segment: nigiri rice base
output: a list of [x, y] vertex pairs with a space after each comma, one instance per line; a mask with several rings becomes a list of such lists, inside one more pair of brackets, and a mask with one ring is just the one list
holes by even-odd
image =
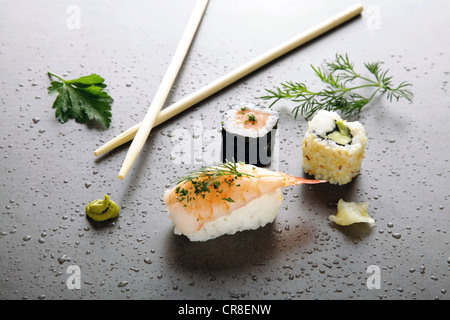
[[[235, 210], [229, 214], [207, 223], [199, 230], [188, 234], [181, 232], [180, 229], [186, 229], [181, 226], [179, 227], [175, 225], [174, 233], [179, 235], [183, 234], [188, 237], [191, 241], [206, 241], [227, 234], [232, 235], [239, 231], [250, 230], [254, 230], [274, 221], [282, 204], [283, 198], [281, 193], [281, 189], [279, 189], [269, 194], [263, 195], [244, 206]], [[172, 221], [180, 223], [183, 223], [183, 220], [188, 223], [189, 219], [187, 216], [186, 219], [174, 219], [171, 217]], [[169, 217], [171, 216], [169, 211]]]

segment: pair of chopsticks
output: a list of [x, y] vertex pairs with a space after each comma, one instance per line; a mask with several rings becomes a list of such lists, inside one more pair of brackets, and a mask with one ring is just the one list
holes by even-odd
[[119, 179], [123, 179], [131, 167], [142, 148], [152, 128], [162, 123], [247, 75], [279, 57], [331, 30], [360, 14], [363, 10], [362, 4], [356, 4], [346, 9], [308, 30], [291, 39], [286, 41], [251, 60], [172, 105], [162, 110], [162, 106], [172, 85], [200, 21], [208, 0], [199, 0], [196, 5], [187, 27], [165, 76], [153, 100], [143, 121], [132, 127], [94, 151], [94, 156], [99, 156], [129, 141], [133, 140], [119, 174]]
[[119, 179], [123, 179], [133, 164], [144, 145], [167, 97], [190, 46], [201, 20], [207, 4], [209, 0], [198, 0], [196, 4], [180, 41], [178, 45], [167, 70], [148, 110], [134, 138], [118, 175]]

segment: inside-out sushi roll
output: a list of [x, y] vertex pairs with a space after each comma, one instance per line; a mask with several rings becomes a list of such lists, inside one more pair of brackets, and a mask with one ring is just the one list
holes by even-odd
[[274, 221], [283, 200], [281, 188], [305, 183], [310, 184], [320, 183], [325, 181], [306, 179], [246, 164], [226, 162], [220, 165], [205, 168], [192, 172], [188, 176], [181, 178], [174, 187], [165, 191], [163, 198], [170, 218], [175, 226], [174, 233], [186, 235], [191, 241], [204, 241], [228, 234], [233, 234], [239, 231], [256, 229]]
[[365, 130], [360, 122], [356, 121], [352, 122], [348, 122], [342, 119], [336, 112], [321, 110], [308, 122], [308, 128], [302, 141], [303, 163], [303, 168], [306, 173], [312, 175], [317, 179], [324, 179], [333, 184], [337, 184], [341, 185], [350, 182], [360, 171], [365, 152], [365, 148], [367, 140]]
[[253, 103], [248, 102], [244, 102], [230, 108], [225, 114], [222, 121], [222, 161], [233, 161], [242, 162], [259, 166], [270, 166], [272, 154], [272, 150], [279, 117], [278, 112], [269, 109], [263, 108]]

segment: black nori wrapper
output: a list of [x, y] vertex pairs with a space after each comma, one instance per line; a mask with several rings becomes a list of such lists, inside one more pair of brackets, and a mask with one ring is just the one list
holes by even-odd
[[278, 120], [275, 125], [265, 136], [254, 138], [228, 132], [222, 126], [222, 161], [225, 162], [226, 160], [230, 161], [243, 162], [261, 167], [267, 167], [271, 165], [271, 160], [275, 136], [277, 128]]

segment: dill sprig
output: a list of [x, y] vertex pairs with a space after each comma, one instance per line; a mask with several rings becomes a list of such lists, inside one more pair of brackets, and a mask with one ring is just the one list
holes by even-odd
[[247, 176], [254, 176], [248, 173], [238, 172], [237, 164], [233, 159], [233, 162], [227, 161], [223, 163], [208, 167], [204, 167], [190, 172], [185, 176], [179, 178], [175, 181], [177, 185], [175, 192], [184, 196], [189, 200], [191, 198], [187, 196], [188, 191], [182, 187], [186, 183], [191, 182], [194, 189], [195, 194], [204, 196], [206, 192], [210, 192], [210, 187], [212, 184], [215, 189], [218, 189], [220, 185], [220, 181], [217, 181], [218, 178], [226, 177], [230, 177], [230, 179], [225, 179], [224, 182], [230, 184], [238, 177]]
[[[307, 119], [311, 117], [319, 110], [338, 111], [346, 115], [351, 115], [360, 112], [363, 107], [368, 104], [377, 93], [386, 93], [389, 101], [398, 100], [403, 97], [412, 103], [413, 94], [409, 87], [413, 85], [405, 81], [396, 86], [392, 82], [392, 76], [388, 76], [388, 70], [383, 71], [378, 62], [363, 64], [370, 74], [370, 78], [363, 76], [355, 71], [354, 66], [349, 60], [348, 55], [344, 55], [336, 54], [335, 62], [327, 62], [324, 71], [319, 67], [311, 66], [315, 73], [323, 83], [327, 84], [325, 89], [317, 92], [309, 90], [304, 83], [288, 81], [284, 83], [279, 87], [274, 90], [265, 90], [270, 94], [259, 98], [266, 100], [274, 100], [269, 107], [271, 107], [277, 102], [282, 99], [286, 99], [294, 102], [299, 103], [292, 111], [297, 119], [299, 113]], [[368, 98], [355, 91], [365, 88], [376, 88]], [[359, 80], [363, 84], [349, 86], [354, 80]]]

